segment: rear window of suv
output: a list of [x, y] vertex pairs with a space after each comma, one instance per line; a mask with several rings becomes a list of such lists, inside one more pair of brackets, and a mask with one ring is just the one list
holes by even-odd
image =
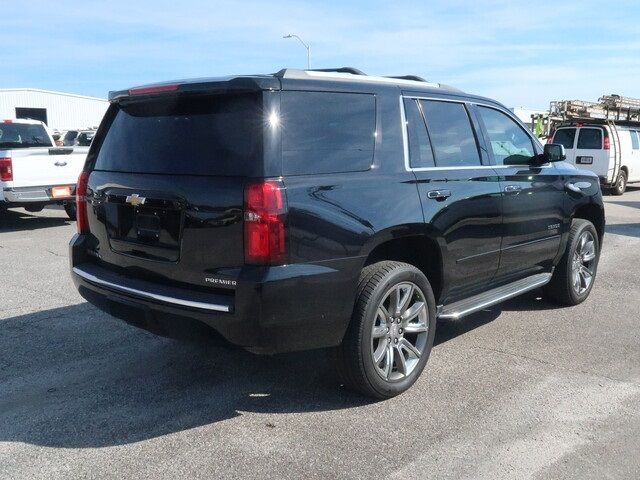
[[255, 94], [177, 97], [173, 96], [155, 100], [136, 101], [112, 106], [112, 120], [98, 153], [94, 168], [98, 170], [137, 173], [237, 176], [254, 174], [261, 156], [264, 120], [261, 110], [261, 94]]
[[283, 173], [287, 175], [332, 173], [369, 170], [373, 160], [376, 124], [375, 103], [375, 96], [370, 94], [290, 91], [282, 92], [281, 107]]

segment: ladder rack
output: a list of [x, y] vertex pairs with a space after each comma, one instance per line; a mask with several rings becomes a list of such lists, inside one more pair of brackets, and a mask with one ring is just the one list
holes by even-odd
[[596, 120], [603, 121], [626, 122], [635, 122], [640, 123], [640, 99], [635, 99], [628, 97], [623, 97], [616, 95], [608, 95], [600, 98], [598, 102], [589, 102], [578, 100], [572, 100], [554, 101], [550, 102], [549, 117], [554, 120], [565, 121], [591, 121]]

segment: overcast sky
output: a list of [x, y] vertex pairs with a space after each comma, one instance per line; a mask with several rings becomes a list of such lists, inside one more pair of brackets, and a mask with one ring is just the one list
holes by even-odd
[[549, 100], [571, 98], [595, 100], [601, 95], [612, 93], [640, 97], [640, 0], [523, 1], [493, 0], [468, 2], [457, 0], [425, 0], [413, 2], [328, 0], [315, 2], [267, 1], [136, 0], [99, 2], [0, 0], [0, 88], [32, 87], [105, 97], [108, 91], [161, 80], [233, 74], [270, 73], [285, 67], [305, 67], [306, 51], [296, 40], [280, 38], [286, 33], [296, 33], [312, 45], [312, 67], [354, 66], [370, 74], [417, 74], [431, 81], [450, 84], [469, 92], [496, 98], [509, 106], [547, 108]]

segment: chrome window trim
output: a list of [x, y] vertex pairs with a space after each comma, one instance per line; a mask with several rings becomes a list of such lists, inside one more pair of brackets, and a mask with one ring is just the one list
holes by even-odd
[[[405, 95], [401, 94], [399, 97], [402, 127], [402, 133], [405, 170], [417, 172], [424, 171], [463, 170], [493, 169], [493, 170], [517, 168], [519, 165], [487, 165], [467, 166], [445, 167], [411, 167], [410, 163], [407, 126], [404, 105], [404, 99], [440, 101], [446, 102], [475, 105], [487, 107], [503, 113], [513, 120], [522, 127], [521, 122], [510, 112], [489, 103], [436, 97], [432, 97], [413, 95]], [[532, 141], [540, 142], [529, 133], [526, 128], [522, 128]], [[536, 168], [554, 168], [551, 164], [547, 163]]]
[[144, 298], [159, 301], [165, 303], [212, 311], [226, 312], [230, 312], [230, 307], [225, 305], [212, 304], [201, 302], [185, 300], [131, 288], [113, 283], [99, 278], [77, 267], [73, 267], [73, 272], [80, 277], [93, 284], [111, 289], [117, 292], [129, 293]]

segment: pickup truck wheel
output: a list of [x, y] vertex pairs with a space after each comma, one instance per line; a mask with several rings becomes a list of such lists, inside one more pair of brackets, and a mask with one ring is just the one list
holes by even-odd
[[366, 267], [361, 273], [355, 306], [351, 321], [342, 343], [336, 350], [338, 373], [347, 387], [365, 395], [380, 399], [390, 398], [403, 392], [412, 386], [424, 368], [433, 345], [436, 324], [434, 295], [428, 280], [421, 271], [409, 264], [392, 261], [384, 261]]
[[64, 209], [66, 213], [71, 220], [76, 221], [76, 204], [74, 203], [65, 203], [64, 205]]
[[573, 219], [567, 244], [566, 250], [554, 273], [552, 280], [546, 287], [546, 292], [548, 296], [560, 304], [570, 306], [576, 305], [584, 301], [588, 296], [592, 288], [595, 279], [600, 252], [600, 248], [597, 231], [592, 223], [583, 219]]
[[32, 213], [36, 213], [40, 212], [44, 209], [44, 205], [40, 204], [31, 204], [33, 205], [28, 205], [23, 208], [28, 212]]

